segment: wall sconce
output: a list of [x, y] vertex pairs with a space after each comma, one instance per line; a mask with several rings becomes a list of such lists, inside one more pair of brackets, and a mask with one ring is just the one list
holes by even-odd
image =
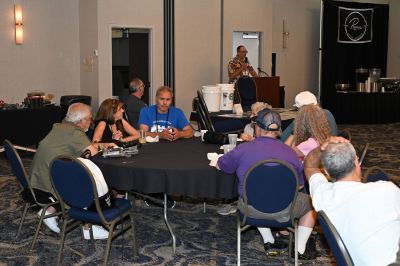
[[16, 44], [22, 44], [23, 42], [23, 25], [22, 14], [22, 10], [21, 5], [15, 5], [14, 9], [15, 23], [15, 40]]
[[288, 32], [287, 28], [287, 24], [285, 19], [283, 19], [283, 26], [282, 30], [283, 28], [282, 35], [283, 33], [282, 38], [283, 38], [282, 41], [282, 48], [287, 48], [288, 42], [288, 38], [290, 33]]

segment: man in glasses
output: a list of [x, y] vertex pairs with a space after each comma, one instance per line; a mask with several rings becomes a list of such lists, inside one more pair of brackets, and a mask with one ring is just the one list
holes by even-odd
[[129, 90], [130, 95], [126, 98], [125, 102], [126, 108], [126, 112], [129, 121], [132, 126], [137, 129], [139, 128], [138, 122], [141, 109], [146, 106], [146, 104], [142, 99], [142, 98], [144, 94], [145, 86], [143, 82], [138, 78], [134, 78], [130, 83]]
[[245, 46], [241, 45], [237, 47], [237, 55], [231, 60], [230, 61], [228, 65], [228, 69], [229, 83], [234, 83], [238, 80], [237, 79], [243, 76], [248, 76], [251, 74], [252, 77], [258, 77], [257, 73], [256, 72], [250, 64], [250, 63], [246, 55], [248, 51], [247, 50]]
[[[69, 155], [75, 157], [80, 157], [87, 149], [92, 156], [97, 153], [98, 149], [110, 146], [114, 146], [116, 144], [98, 143], [92, 144], [85, 133], [88, 129], [92, 120], [92, 115], [90, 106], [80, 103], [75, 103], [69, 106], [66, 116], [63, 122], [54, 124], [52, 129], [44, 139], [40, 142], [36, 153], [34, 157], [30, 174], [31, 183], [38, 201], [42, 203], [50, 203], [56, 201], [55, 193], [51, 183], [49, 170], [51, 161], [58, 155]], [[49, 229], [56, 233], [60, 233], [60, 229], [57, 222], [56, 217], [51, 217], [43, 220]], [[104, 239], [108, 238], [108, 232], [98, 225], [92, 227], [93, 231], [93, 235], [95, 239]], [[55, 208], [51, 206], [45, 211], [47, 215], [56, 212]], [[88, 239], [88, 229], [84, 229], [85, 239]], [[39, 218], [43, 210], [41, 209], [38, 214]]]

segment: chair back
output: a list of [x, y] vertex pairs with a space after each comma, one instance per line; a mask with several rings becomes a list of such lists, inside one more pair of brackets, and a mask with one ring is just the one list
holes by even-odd
[[295, 204], [290, 204], [296, 200], [298, 188], [298, 177], [297, 173], [291, 165], [281, 160], [272, 159], [270, 160], [263, 160], [254, 164], [246, 173], [244, 177], [243, 192], [245, 206], [250, 205], [261, 212], [268, 213], [276, 213], [284, 210], [291, 205], [290, 209]]
[[363, 182], [371, 182], [384, 181], [388, 181], [390, 180], [389, 176], [384, 170], [377, 166], [373, 166], [368, 169], [367, 170], [364, 175]]
[[254, 103], [257, 102], [257, 88], [253, 78], [246, 76], [242, 76], [244, 77], [241, 77], [236, 81], [235, 86], [240, 96], [242, 106], [250, 106]]
[[336, 260], [336, 264], [339, 266], [353, 266], [354, 264], [352, 259], [342, 239], [336, 229], [327, 216], [324, 211], [318, 211], [318, 219], [324, 233], [325, 237], [332, 252]]
[[369, 147], [369, 143], [367, 142], [362, 148], [359, 153], [358, 156], [359, 165], [361, 166], [363, 161], [364, 161], [367, 151]]
[[211, 132], [215, 132], [215, 130], [211, 119], [209, 114], [208, 109], [204, 100], [202, 92], [199, 89], [197, 92], [198, 99], [196, 103], [197, 110], [196, 110], [199, 116], [200, 116], [201, 122], [205, 127], [205, 129]]
[[59, 200], [60, 200], [62, 206], [66, 204], [72, 207], [81, 208], [90, 207], [92, 204], [96, 196], [97, 199], [97, 193], [91, 172], [87, 168], [85, 165], [75, 158], [68, 156], [58, 156], [51, 162], [50, 167], [51, 182]]
[[9, 140], [4, 140], [3, 144], [6, 155], [11, 165], [12, 170], [13, 172], [24, 189], [31, 189], [28, 176], [21, 159], [18, 153], [12, 144]]

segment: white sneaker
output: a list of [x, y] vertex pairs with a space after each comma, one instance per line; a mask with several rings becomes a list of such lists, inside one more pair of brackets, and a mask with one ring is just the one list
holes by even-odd
[[[93, 237], [95, 239], [107, 239], [109, 235], [109, 232], [101, 226], [97, 225], [92, 225]], [[90, 240], [90, 235], [89, 228], [83, 228], [84, 239]]]
[[[49, 218], [43, 219], [44, 224], [52, 231], [59, 234], [60, 233], [60, 229], [57, 222], [56, 217], [51, 217]], [[43, 209], [41, 209], [37, 214], [38, 218], [40, 219]], [[49, 213], [46, 209], [45, 215], [49, 215], [52, 213]]]
[[229, 204], [223, 204], [217, 211], [218, 214], [223, 215], [228, 215], [236, 212], [237, 211], [237, 207], [235, 205]]

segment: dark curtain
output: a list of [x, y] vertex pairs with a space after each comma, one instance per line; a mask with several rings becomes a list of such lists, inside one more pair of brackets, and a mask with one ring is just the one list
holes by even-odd
[[[355, 69], [360, 68], [380, 68], [382, 77], [386, 76], [388, 33], [389, 5], [336, 1], [324, 0], [323, 14], [322, 49], [322, 67], [321, 98], [322, 107], [329, 109], [336, 117], [341, 107], [340, 94], [336, 93], [335, 84], [340, 83], [350, 83], [353, 91], [356, 87], [355, 82]], [[372, 33], [372, 41], [367, 43], [338, 43], [338, 19], [339, 7], [362, 9], [369, 8], [373, 8]], [[337, 120], [341, 121], [340, 116]]]

